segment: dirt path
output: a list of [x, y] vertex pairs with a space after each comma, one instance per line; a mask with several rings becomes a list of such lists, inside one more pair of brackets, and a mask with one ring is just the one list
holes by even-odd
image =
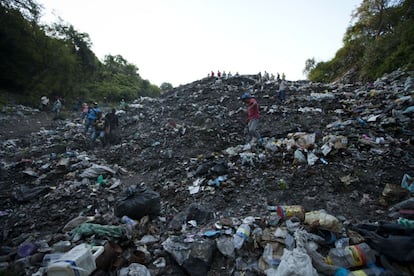
[[9, 115], [5, 115], [1, 116], [0, 121], [0, 137], [6, 140], [9, 139], [13, 139], [23, 137], [29, 135], [34, 132], [36, 132], [43, 128], [47, 129], [55, 126], [57, 122], [53, 120], [53, 114], [45, 112], [39, 112], [33, 114], [29, 116]]

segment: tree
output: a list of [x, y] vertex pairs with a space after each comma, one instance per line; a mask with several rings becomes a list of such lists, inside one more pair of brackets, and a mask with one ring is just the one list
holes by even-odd
[[60, 22], [53, 24], [51, 28], [48, 29], [49, 34], [66, 42], [71, 47], [73, 52], [78, 58], [81, 69], [79, 77], [85, 81], [87, 81], [96, 71], [100, 63], [91, 49], [92, 45], [91, 39], [87, 33], [82, 33], [76, 30], [73, 25]]
[[36, 23], [38, 22], [41, 12], [42, 7], [32, 0], [3, 0], [1, 1], [0, 2], [0, 6], [3, 6], [5, 9], [10, 10], [16, 10], [27, 20]]
[[99, 99], [106, 97], [110, 101], [118, 101], [122, 98], [132, 100], [142, 96], [157, 97], [160, 93], [160, 89], [147, 80], [143, 80], [139, 75], [137, 66], [129, 62], [120, 55], [113, 56], [109, 55], [105, 57], [104, 63], [98, 60], [91, 49], [92, 43], [88, 34], [78, 31], [70, 24], [65, 23], [61, 20], [51, 25], [39, 26], [38, 19], [42, 8], [33, 0], [2, 0], [0, 4], [0, 90], [15, 95], [15, 100], [20, 103], [38, 105], [39, 96], [63, 96], [69, 102], [77, 97]]
[[128, 61], [120, 55], [106, 55], [104, 61], [97, 77], [94, 83], [90, 88], [102, 97], [106, 96], [109, 101], [119, 101], [122, 99], [129, 101], [133, 100], [141, 96], [147, 96], [154, 97], [160, 95], [160, 89], [153, 85], [152, 86], [148, 80], [143, 80], [138, 73], [138, 67]]
[[352, 71], [357, 75], [353, 79], [364, 81], [375, 79], [398, 68], [405, 68], [412, 70], [414, 63], [414, 1], [410, 0], [364, 0], [353, 15], [353, 24], [347, 28], [343, 40], [344, 44], [342, 48], [338, 50], [335, 56], [331, 61], [319, 63], [309, 72], [308, 76], [310, 80], [321, 81], [331, 81], [339, 78], [346, 73]]
[[161, 91], [164, 92], [173, 88], [172, 84], [167, 82], [163, 82], [160, 87]]
[[1, 76], [0, 81], [0, 88], [26, 96], [25, 98], [29, 98], [29, 93], [34, 90], [36, 82], [43, 73], [42, 63], [44, 59], [44, 50], [42, 47], [48, 38], [37, 24], [27, 21], [18, 9], [9, 9], [4, 6], [0, 5], [0, 72]]
[[138, 71], [139, 70], [135, 65], [130, 63], [124, 58], [120, 55], [113, 56], [111, 55], [106, 55], [104, 59], [104, 66], [105, 64], [107, 70], [113, 74], [118, 73], [127, 74], [125, 75], [134, 76], [139, 76]]
[[305, 68], [303, 70], [303, 74], [307, 76], [308, 76], [311, 71], [316, 67], [316, 62], [314, 57], [310, 59], [307, 59], [305, 63]]

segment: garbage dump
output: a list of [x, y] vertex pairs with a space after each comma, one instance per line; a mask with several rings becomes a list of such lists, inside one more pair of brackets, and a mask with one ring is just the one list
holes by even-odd
[[[119, 111], [119, 140], [103, 147], [98, 140], [94, 150], [89, 149], [90, 136], [86, 135], [80, 114], [71, 114], [53, 121], [53, 113], [24, 106], [3, 106], [0, 115], [0, 179], [1, 197], [0, 222], [2, 226], [0, 253], [0, 273], [13, 273], [17, 275], [414, 275], [414, 196], [413, 99], [412, 72], [397, 70], [378, 79], [374, 84], [338, 82], [327, 84], [289, 80], [285, 103], [280, 102], [275, 95], [278, 86], [271, 80], [258, 89], [256, 75], [236, 76], [224, 79], [206, 78], [172, 89], [156, 99], [142, 97], [128, 104], [128, 109]], [[260, 109], [260, 141], [246, 141], [243, 132], [246, 122], [246, 108], [239, 98], [248, 89], [256, 99]]]

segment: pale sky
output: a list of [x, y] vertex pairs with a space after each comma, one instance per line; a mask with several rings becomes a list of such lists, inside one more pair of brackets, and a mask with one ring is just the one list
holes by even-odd
[[129, 62], [137, 66], [141, 77], [158, 86], [165, 82], [171, 83], [174, 87], [204, 78], [212, 71], [222, 71], [241, 74], [274, 73], [285, 73], [287, 80], [297, 80], [307, 78], [302, 74], [307, 59], [314, 57], [316, 61], [327, 61], [333, 58], [337, 50], [343, 46], [342, 40], [347, 27], [350, 25], [352, 12], [361, 4], [363, 0], [117, 0], [36, 0], [45, 8], [42, 21], [47, 23], [56, 22], [58, 17], [73, 25], [77, 31], [89, 34], [93, 44], [92, 49], [101, 62], [106, 54], [121, 55]]

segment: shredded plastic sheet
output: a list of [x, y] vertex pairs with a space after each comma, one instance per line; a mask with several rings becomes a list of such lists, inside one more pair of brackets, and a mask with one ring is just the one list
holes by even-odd
[[104, 225], [89, 223], [82, 223], [73, 230], [72, 233], [77, 236], [87, 236], [96, 235], [102, 237], [111, 237], [118, 238], [122, 236], [123, 234], [122, 228], [119, 226]]
[[110, 174], [115, 175], [116, 173], [116, 171], [115, 171], [110, 168], [106, 166], [94, 164], [93, 165], [92, 167], [88, 168], [80, 174], [80, 177], [85, 178], [92, 178], [92, 179], [96, 178], [100, 175], [105, 175], [109, 173]]

